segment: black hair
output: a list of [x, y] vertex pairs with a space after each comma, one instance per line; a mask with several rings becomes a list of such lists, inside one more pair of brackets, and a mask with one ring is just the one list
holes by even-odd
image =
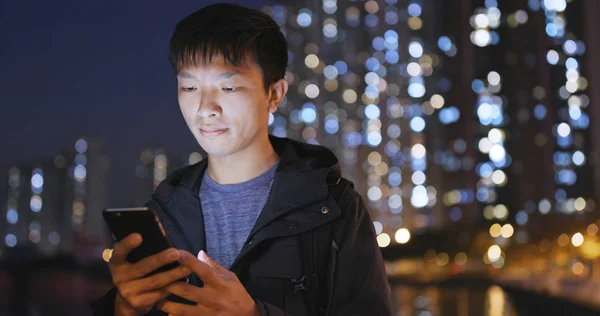
[[265, 13], [239, 5], [227, 3], [220, 3], [207, 6], [189, 15], [177, 24], [170, 42], [169, 51], [169, 62], [177, 74], [181, 66], [194, 65], [198, 62], [209, 63], [215, 55], [220, 54], [224, 57], [225, 62], [237, 66], [246, 64], [248, 56], [254, 59], [263, 73], [263, 82], [266, 92], [273, 83], [284, 77], [288, 61], [287, 41], [276, 22]]

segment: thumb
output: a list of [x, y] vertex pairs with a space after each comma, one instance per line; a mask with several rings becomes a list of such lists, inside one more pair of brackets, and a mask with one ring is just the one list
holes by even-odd
[[212, 268], [216, 270], [221, 276], [226, 276], [231, 272], [225, 268], [221, 265], [208, 256], [206, 252], [203, 251], [205, 250], [201, 250], [198, 256], [198, 259], [208, 265]]

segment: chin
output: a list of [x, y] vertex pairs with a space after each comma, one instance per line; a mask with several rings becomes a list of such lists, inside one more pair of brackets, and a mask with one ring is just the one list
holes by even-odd
[[204, 150], [206, 151], [208, 156], [211, 157], [225, 157], [231, 155], [231, 152], [227, 151], [223, 151], [209, 150]]
[[234, 151], [232, 148], [228, 148], [227, 144], [216, 143], [208, 141], [199, 141], [199, 144], [202, 148], [209, 156], [220, 157], [224, 157], [229, 155]]

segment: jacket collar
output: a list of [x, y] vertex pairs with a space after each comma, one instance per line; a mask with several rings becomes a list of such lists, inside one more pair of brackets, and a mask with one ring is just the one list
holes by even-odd
[[[280, 157], [280, 161], [275, 173], [273, 187], [268, 200], [275, 212], [274, 216], [279, 216], [291, 209], [304, 206], [325, 198], [328, 194], [327, 183], [328, 178], [336, 179], [340, 177], [340, 169], [338, 161], [334, 154], [327, 148], [320, 146], [301, 143], [293, 140], [270, 135], [269, 138], [274, 149]], [[175, 172], [174, 176], [166, 181], [170, 187], [182, 186], [190, 190], [197, 196], [203, 176], [208, 164], [208, 159], [204, 159], [198, 163]]]
[[[268, 200], [249, 236], [249, 240], [256, 236], [257, 241], [253, 246], [243, 249], [241, 257], [262, 240], [295, 232], [288, 230], [287, 226], [281, 230], [281, 224], [273, 225], [271, 229], [262, 229], [272, 223], [288, 219], [298, 223], [298, 231], [315, 227], [340, 215], [342, 213], [328, 194], [328, 183], [337, 181], [341, 177], [338, 161], [334, 154], [325, 147], [301, 143], [293, 140], [270, 136], [270, 140], [280, 159]], [[169, 236], [181, 242], [177, 246], [181, 247], [185, 244], [194, 254], [206, 247], [206, 237], [204, 233], [204, 224], [199, 195], [200, 184], [208, 163], [205, 158], [201, 162], [175, 171], [159, 185], [153, 195], [153, 199], [163, 211], [160, 215], [162, 220], [167, 220], [178, 229], [172, 232], [175, 236]], [[325, 216], [321, 216], [321, 207], [328, 207], [330, 211]], [[305, 210], [297, 213], [293, 210]], [[312, 204], [316, 207], [306, 207]]]

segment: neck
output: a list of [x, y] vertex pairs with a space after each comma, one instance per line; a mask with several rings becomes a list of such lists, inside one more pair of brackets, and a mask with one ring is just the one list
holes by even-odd
[[223, 185], [228, 185], [242, 183], [257, 177], [275, 165], [279, 160], [278, 154], [276, 153], [267, 137], [264, 141], [249, 146], [241, 151], [234, 154], [223, 157], [215, 156], [209, 156], [207, 170], [209, 176], [216, 182]]

